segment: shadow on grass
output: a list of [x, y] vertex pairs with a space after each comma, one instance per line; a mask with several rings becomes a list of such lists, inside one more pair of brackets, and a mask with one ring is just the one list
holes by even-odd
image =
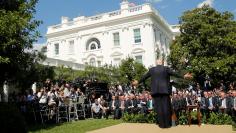
[[122, 121], [121, 120], [105, 119], [87, 119], [85, 120], [81, 120], [70, 122], [66, 122], [59, 124], [50, 124], [43, 126], [44, 125], [39, 125], [30, 127], [30, 132], [39, 133], [45, 132], [46, 133], [62, 133], [66, 132], [71, 133], [85, 133], [89, 131], [96, 130], [98, 129], [107, 127], [115, 125], [122, 123]]
[[48, 130], [49, 130], [56, 127], [60, 126], [64, 123], [55, 124], [52, 123], [48, 124], [40, 124], [28, 125], [28, 130], [29, 132], [33, 132], [38, 131], [43, 129]]

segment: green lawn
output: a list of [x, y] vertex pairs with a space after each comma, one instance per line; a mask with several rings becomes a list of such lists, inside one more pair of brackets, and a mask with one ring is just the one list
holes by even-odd
[[37, 126], [30, 128], [30, 133], [85, 133], [85, 132], [110, 126], [122, 123], [122, 120], [118, 120], [108, 119], [109, 120], [103, 119], [92, 119], [88, 120], [81, 120], [73, 122], [60, 124], [58, 125], [51, 125], [44, 128], [40, 126]]

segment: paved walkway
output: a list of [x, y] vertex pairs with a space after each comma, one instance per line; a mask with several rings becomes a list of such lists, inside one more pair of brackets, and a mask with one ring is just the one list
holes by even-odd
[[233, 126], [227, 125], [203, 125], [199, 127], [197, 125], [185, 126], [178, 126], [167, 129], [162, 129], [157, 126], [158, 125], [152, 124], [145, 124], [127, 123], [124, 123], [117, 125], [101, 129], [93, 131], [87, 132], [90, 133], [236, 133], [236, 132], [233, 132], [232, 127]]

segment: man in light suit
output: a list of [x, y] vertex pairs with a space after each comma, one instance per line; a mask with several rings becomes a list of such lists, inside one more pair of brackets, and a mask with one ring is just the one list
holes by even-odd
[[[154, 104], [154, 108], [157, 113], [157, 118], [159, 123], [158, 123], [160, 128], [170, 128], [172, 124], [171, 118], [172, 112], [171, 105], [171, 101], [170, 97], [171, 93], [170, 76], [174, 76], [181, 77], [178, 75], [168, 67], [164, 66], [163, 63], [163, 59], [159, 59], [158, 61], [157, 59], [157, 65], [154, 67], [150, 68], [148, 72], [143, 76], [139, 82], [135, 81], [133, 84], [138, 85], [136, 84], [141, 83], [143, 82], [150, 77], [151, 77], [151, 93], [153, 100]], [[188, 73], [184, 75], [184, 78], [192, 78], [192, 75]]]

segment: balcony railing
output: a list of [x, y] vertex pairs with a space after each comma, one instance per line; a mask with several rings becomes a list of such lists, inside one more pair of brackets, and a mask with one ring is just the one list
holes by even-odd
[[121, 11], [119, 10], [120, 11], [116, 11], [108, 13], [109, 14], [109, 18], [110, 17], [116, 16], [121, 14]]
[[134, 12], [142, 10], [143, 5], [141, 5], [139, 6], [133, 7], [129, 9], [129, 12]]
[[80, 25], [84, 25], [92, 23], [96, 23], [96, 21], [100, 21], [99, 22], [108, 20], [113, 19], [113, 17], [117, 16], [118, 17], [123, 17], [133, 15], [135, 13], [153, 12], [158, 16], [159, 16], [161, 21], [167, 25], [169, 24], [165, 21], [165, 20], [159, 13], [156, 9], [151, 6], [150, 4], [146, 3], [147, 4], [140, 5], [133, 7], [131, 7], [126, 10], [127, 9], [121, 10], [119, 10], [111, 12], [100, 14], [95, 16], [87, 17], [83, 17], [82, 15], [81, 19], [74, 18], [74, 20], [66, 23], [52, 26], [51, 25], [48, 29], [49, 33], [55, 30], [66, 27], [66, 26], [70, 27], [71, 26]]

